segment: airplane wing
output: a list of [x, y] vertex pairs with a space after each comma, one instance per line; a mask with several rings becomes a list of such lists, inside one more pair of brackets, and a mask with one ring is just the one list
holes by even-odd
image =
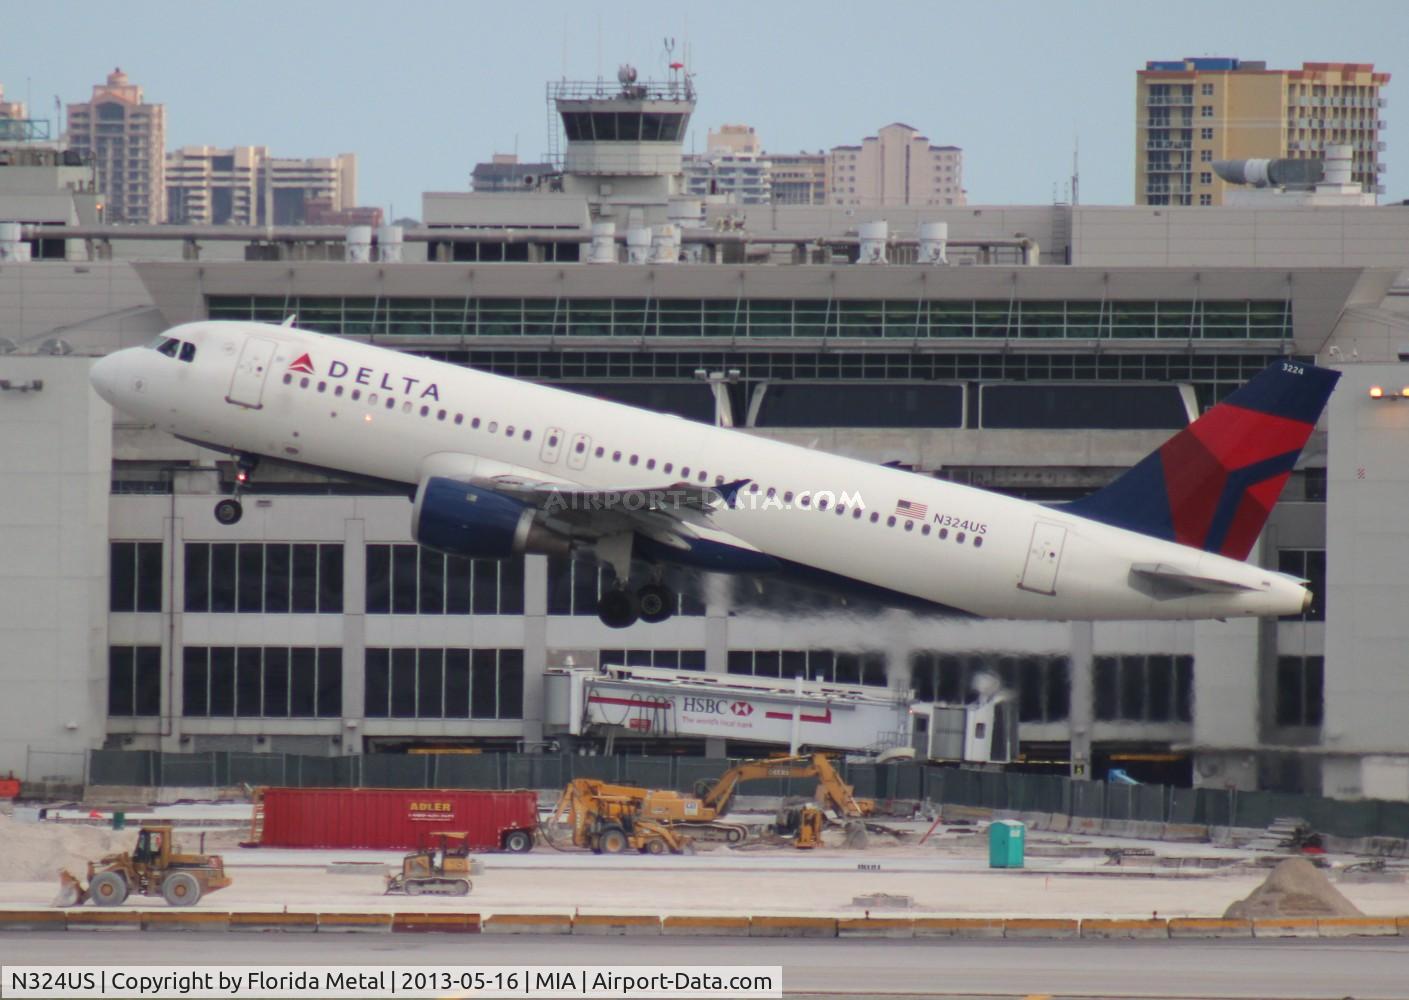
[[591, 487], [566, 479], [546, 477], [530, 470], [472, 456], [441, 453], [424, 461], [421, 474], [445, 476], [510, 497], [538, 511], [541, 522], [563, 534], [578, 539], [594, 539], [624, 532], [637, 532], [673, 549], [684, 551], [700, 540], [719, 541], [756, 551], [755, 547], [715, 528], [710, 520], [716, 511], [733, 506], [739, 493], [751, 480], [745, 479], [718, 485], [677, 482], [621, 486], [607, 489]]

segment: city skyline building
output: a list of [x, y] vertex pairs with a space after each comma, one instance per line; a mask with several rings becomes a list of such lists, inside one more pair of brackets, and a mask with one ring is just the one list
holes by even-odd
[[877, 135], [866, 137], [860, 145], [833, 146], [829, 156], [829, 181], [828, 196], [832, 204], [850, 207], [935, 206], [958, 206], [966, 203], [963, 187], [962, 150], [956, 146], [937, 146], [910, 125], [896, 122], [879, 129]]
[[770, 153], [773, 204], [784, 205], [823, 205], [827, 204], [828, 158], [826, 153], [820, 151], [816, 153], [801, 152], [788, 154]]
[[1303, 62], [1301, 69], [1269, 69], [1265, 62], [1226, 57], [1206, 57], [1167, 61], [1151, 60], [1136, 75], [1136, 111], [1135, 204], [1212, 206], [1224, 204], [1230, 186], [1213, 171], [1213, 161], [1256, 158], [1320, 159], [1329, 145], [1349, 145], [1352, 151], [1352, 180], [1370, 194], [1384, 194], [1381, 131], [1386, 125], [1382, 112], [1388, 101], [1379, 92], [1391, 77], [1368, 63]]
[[99, 187], [105, 196], [105, 217], [111, 221], [153, 224], [166, 222], [165, 147], [166, 105], [145, 102], [142, 87], [132, 83], [120, 67], [108, 75], [104, 84], [95, 84], [89, 101], [67, 105], [67, 139], [70, 149], [92, 156], [96, 164]]
[[686, 154], [683, 163], [687, 191], [691, 196], [732, 195], [739, 204], [755, 205], [772, 204], [772, 164], [764, 153], [755, 129], [751, 126], [740, 124], [723, 124], [719, 130], [708, 131], [705, 154]]
[[296, 158], [271, 156], [266, 146], [186, 146], [165, 154], [167, 216], [161, 221], [186, 224], [291, 225], [309, 222], [310, 211], [339, 213], [356, 207], [357, 154], [345, 153], [330, 157]]

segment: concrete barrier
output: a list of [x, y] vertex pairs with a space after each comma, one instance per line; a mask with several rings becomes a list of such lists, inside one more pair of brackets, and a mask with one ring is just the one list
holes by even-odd
[[745, 937], [749, 936], [750, 918], [743, 916], [667, 916], [662, 920], [661, 933], [666, 936], [715, 937], [724, 936]]
[[62, 931], [67, 929], [66, 914], [64, 910], [26, 910], [0, 911], [0, 932], [9, 931]]
[[1169, 923], [1169, 935], [1171, 939], [1215, 938], [1251, 938], [1253, 934], [1251, 921], [1245, 920], [1214, 918], [1170, 918]]
[[66, 926], [68, 930], [126, 931], [141, 931], [143, 911], [135, 910], [70, 910], [66, 912]]
[[1340, 938], [1366, 936], [1397, 936], [1400, 932], [1399, 923], [1394, 917], [1340, 917], [1338, 918], [1321, 918], [1317, 920], [1317, 934], [1323, 938]]
[[910, 918], [868, 918], [855, 919], [838, 919], [837, 924], [838, 938], [868, 938], [909, 939], [914, 937], [914, 921]]
[[365, 912], [363, 913], [319, 913], [317, 927], [318, 933], [387, 933], [391, 931], [392, 913]]
[[1399, 931], [1399, 935], [1409, 937], [1409, 916], [1399, 917], [1397, 921]]
[[492, 914], [482, 921], [482, 932], [487, 933], [566, 935], [572, 933], [572, 918], [565, 914]]
[[267, 912], [238, 912], [230, 914], [229, 930], [240, 932], [313, 932], [317, 930], [319, 916], [315, 913]]
[[751, 918], [749, 933], [750, 937], [823, 938], [837, 938], [837, 920], [833, 918], [807, 917], [756, 917]]
[[153, 910], [141, 912], [142, 930], [171, 931], [223, 932], [228, 931], [231, 917], [228, 912], [192, 910]]
[[1168, 921], [1161, 919], [1115, 919], [1091, 918], [1080, 921], [1080, 938], [1087, 939], [1117, 940], [1124, 939], [1158, 940], [1170, 938]]
[[1079, 921], [1075, 919], [1049, 918], [1015, 918], [1004, 920], [1004, 937], [1011, 939], [1070, 939], [1079, 937]]
[[479, 933], [481, 929], [480, 924], [480, 915], [476, 913], [433, 912], [429, 913], [396, 913], [392, 915], [391, 929], [393, 933]]
[[616, 936], [659, 936], [661, 932], [661, 917], [650, 915], [579, 915], [573, 917], [572, 930], [573, 935]]
[[950, 937], [966, 939], [1000, 938], [1004, 937], [1004, 921], [999, 918], [935, 918], [917, 917], [912, 920], [913, 936], [917, 938]]
[[1317, 918], [1311, 917], [1286, 917], [1284, 918], [1259, 918], [1252, 921], [1253, 937], [1260, 938], [1319, 937]]

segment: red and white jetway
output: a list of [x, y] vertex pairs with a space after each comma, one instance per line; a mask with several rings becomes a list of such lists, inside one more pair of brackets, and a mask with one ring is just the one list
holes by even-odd
[[912, 692], [865, 686], [640, 667], [606, 666], [600, 670], [572, 669], [546, 673], [548, 723], [563, 725], [573, 735], [618, 731], [642, 737], [703, 737], [874, 754], [906, 748], [927, 759], [1005, 764], [1017, 753], [1016, 703], [1001, 697], [966, 705], [945, 705], [914, 701]]

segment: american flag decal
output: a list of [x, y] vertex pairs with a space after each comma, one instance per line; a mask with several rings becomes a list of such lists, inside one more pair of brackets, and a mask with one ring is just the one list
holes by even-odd
[[896, 515], [922, 520], [926, 517], [927, 511], [927, 505], [908, 500], [902, 499], [897, 502], [895, 510]]

